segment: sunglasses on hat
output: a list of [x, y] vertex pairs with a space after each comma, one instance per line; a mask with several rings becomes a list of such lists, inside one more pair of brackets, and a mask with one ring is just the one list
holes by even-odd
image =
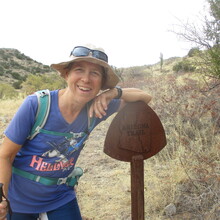
[[78, 46], [74, 48], [71, 53], [70, 56], [72, 55], [76, 57], [87, 56], [91, 55], [90, 54], [91, 52], [92, 57], [102, 60], [108, 63], [108, 57], [104, 52], [97, 50], [93, 50], [83, 46]]

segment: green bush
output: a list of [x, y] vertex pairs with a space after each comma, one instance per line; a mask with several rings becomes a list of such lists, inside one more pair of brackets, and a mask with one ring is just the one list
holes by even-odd
[[39, 75], [35, 75], [31, 74], [30, 76], [29, 74], [25, 82], [22, 83], [22, 88], [27, 94], [31, 94], [36, 91], [46, 89], [52, 90], [65, 88], [66, 84], [65, 80], [62, 78], [57, 74], [43, 75], [44, 74]]
[[32, 67], [31, 69], [31, 73], [34, 74], [39, 74], [45, 72], [44, 70], [43, 72], [43, 69], [39, 67]]
[[193, 47], [195, 48], [191, 48], [188, 53], [189, 58], [190, 57], [193, 57], [199, 54], [200, 52], [199, 48], [197, 47]]
[[20, 85], [24, 82], [21, 80], [19, 80], [15, 82], [11, 85], [16, 89], [21, 89], [22, 87], [22, 85]]
[[1, 65], [0, 68], [0, 76], [4, 75], [4, 69]]
[[6, 53], [5, 52], [5, 51], [0, 49], [1, 60], [2, 59], [6, 61], [9, 61], [7, 60], [11, 57]]
[[173, 71], [178, 72], [194, 72], [195, 70], [195, 68], [189, 61], [185, 60], [183, 61], [181, 61], [177, 63], [173, 66]]
[[24, 60], [26, 59], [26, 57], [22, 52], [21, 54], [18, 50], [15, 54], [15, 56], [17, 59]]
[[0, 66], [2, 66], [2, 68], [7, 69], [11, 68], [10, 67], [10, 64], [5, 62], [0, 62]]
[[19, 80], [21, 80], [21, 78], [20, 74], [19, 74], [16, 72], [12, 72], [10, 73], [13, 78]]
[[15, 69], [21, 69], [22, 67], [20, 64], [12, 60], [10, 62], [11, 67], [13, 67]]
[[6, 70], [5, 72], [5, 76], [9, 78], [10, 78], [11, 72], [12, 74], [12, 70]]

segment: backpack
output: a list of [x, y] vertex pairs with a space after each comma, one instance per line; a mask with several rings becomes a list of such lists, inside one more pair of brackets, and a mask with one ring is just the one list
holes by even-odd
[[[78, 133], [72, 133], [74, 132], [67, 133], [63, 133], [54, 131], [50, 131], [46, 130], [43, 128], [47, 120], [49, 114], [51, 101], [50, 92], [48, 89], [47, 90], [43, 90], [35, 92], [35, 93], [37, 96], [38, 103], [38, 107], [35, 119], [35, 122], [28, 137], [29, 140], [32, 140], [37, 134], [41, 133], [50, 134], [58, 136], [64, 136], [68, 139], [72, 139], [82, 137], [84, 137], [82, 141], [86, 139], [95, 126], [95, 119], [97, 119], [93, 116], [91, 119], [88, 115], [88, 127], [86, 131]], [[87, 104], [87, 112], [89, 108], [89, 104]]]

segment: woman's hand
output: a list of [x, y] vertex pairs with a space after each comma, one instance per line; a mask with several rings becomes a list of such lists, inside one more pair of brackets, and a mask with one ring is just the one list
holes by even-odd
[[89, 111], [89, 115], [91, 118], [94, 114], [95, 116], [96, 117], [101, 118], [106, 115], [106, 113], [108, 106], [109, 102], [115, 97], [117, 96], [117, 90], [113, 88], [105, 91], [96, 96], [93, 101], [90, 107]]
[[[106, 111], [108, 107], [109, 102], [116, 97], [117, 97], [118, 93], [118, 91], [116, 88], [112, 88], [112, 89], [107, 90], [96, 96], [96, 98], [94, 98], [93, 102], [89, 110], [89, 116], [91, 117], [94, 115], [99, 118], [101, 118], [106, 115]], [[152, 98], [151, 96], [144, 91], [139, 89], [133, 88], [123, 88], [122, 91], [122, 93], [120, 105], [118, 110], [120, 111], [126, 104], [127, 103], [131, 102], [142, 101], [148, 104]]]
[[0, 220], [6, 220], [6, 216], [8, 211], [8, 205], [6, 200], [3, 200], [0, 204]]

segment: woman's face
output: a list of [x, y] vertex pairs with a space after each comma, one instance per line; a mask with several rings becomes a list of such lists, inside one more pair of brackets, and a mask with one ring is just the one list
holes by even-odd
[[102, 84], [102, 74], [103, 70], [102, 67], [96, 64], [90, 63], [85, 61], [81, 61], [79, 62], [74, 62], [70, 70], [67, 72], [66, 79], [68, 85], [68, 89], [72, 92], [75, 97], [80, 98], [80, 101], [84, 101], [87, 102], [94, 98], [99, 92], [101, 88]]

